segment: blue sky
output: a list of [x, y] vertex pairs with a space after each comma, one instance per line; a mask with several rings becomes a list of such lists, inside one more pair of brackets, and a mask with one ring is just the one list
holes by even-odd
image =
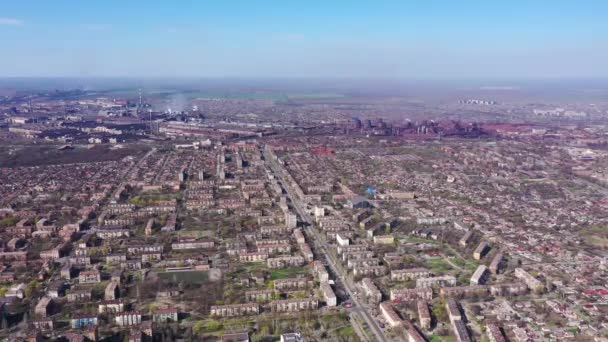
[[0, 2], [0, 76], [52, 76], [207, 77], [329, 77], [435, 79], [485, 78], [608, 78], [608, 0], [539, 0], [479, 1], [427, 0], [373, 1], [309, 0], [305, 1], [235, 0], [194, 1], [166, 0], [51, 0], [8, 0]]

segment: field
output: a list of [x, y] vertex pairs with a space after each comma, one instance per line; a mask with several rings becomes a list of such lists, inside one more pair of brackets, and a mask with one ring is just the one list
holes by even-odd
[[129, 144], [120, 149], [110, 145], [96, 145], [92, 147], [86, 146], [77, 146], [72, 149], [68, 149], [60, 150], [58, 145], [40, 145], [18, 146], [0, 146], [0, 167], [23, 167], [64, 164], [83, 163], [111, 161], [116, 161], [128, 156], [141, 156], [150, 148], [144, 145]]
[[299, 275], [303, 275], [308, 274], [310, 273], [308, 269], [304, 267], [293, 267], [295, 268], [290, 268], [275, 270], [270, 271], [271, 276], [271, 280], [283, 279], [288, 278], [296, 277]]
[[158, 277], [163, 280], [167, 281], [180, 282], [184, 282], [190, 284], [195, 284], [199, 285], [204, 283], [208, 281], [208, 276], [207, 272], [201, 271], [186, 271], [182, 272], [162, 272], [158, 273]]
[[601, 226], [593, 226], [582, 231], [581, 236], [586, 243], [590, 245], [604, 249], [608, 249], [608, 231], [607, 227]]
[[452, 269], [452, 267], [444, 260], [440, 258], [433, 258], [427, 260], [426, 265], [432, 272], [438, 274], [445, 273], [448, 271]]

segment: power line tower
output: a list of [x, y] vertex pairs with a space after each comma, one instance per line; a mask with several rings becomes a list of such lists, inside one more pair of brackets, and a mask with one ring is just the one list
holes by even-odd
[[140, 87], [139, 92], [139, 102], [138, 106], [140, 109], [143, 108], [143, 102], [142, 91]]

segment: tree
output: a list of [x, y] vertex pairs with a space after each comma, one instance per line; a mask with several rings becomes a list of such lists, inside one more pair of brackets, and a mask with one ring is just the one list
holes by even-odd
[[30, 298], [37, 295], [40, 290], [42, 286], [37, 280], [33, 280], [29, 282], [25, 290], [25, 296], [28, 298]]
[[448, 317], [446, 307], [446, 300], [442, 299], [438, 305], [434, 305], [432, 310], [434, 315], [438, 321], [447, 321]]

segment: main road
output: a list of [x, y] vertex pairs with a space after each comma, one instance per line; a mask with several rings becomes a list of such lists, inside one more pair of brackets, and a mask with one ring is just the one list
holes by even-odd
[[350, 281], [346, 274], [342, 270], [342, 268], [337, 267], [337, 262], [329, 251], [329, 247], [326, 241], [322, 238], [314, 226], [314, 222], [310, 216], [303, 207], [299, 199], [293, 195], [290, 187], [284, 177], [284, 171], [278, 163], [267, 155], [265, 155], [265, 160], [269, 165], [274, 174], [278, 176], [281, 181], [286, 192], [291, 201], [292, 205], [300, 217], [303, 222], [307, 223], [305, 230], [315, 239], [314, 243], [323, 254], [334, 274], [340, 279], [352, 302], [356, 308], [355, 310], [362, 316], [376, 337], [378, 341], [384, 342], [388, 342], [388, 340], [374, 318], [369, 313], [364, 306], [360, 303], [355, 294], [354, 286]]

